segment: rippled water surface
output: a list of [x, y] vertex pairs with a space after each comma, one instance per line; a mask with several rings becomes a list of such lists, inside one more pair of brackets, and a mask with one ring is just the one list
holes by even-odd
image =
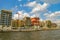
[[60, 30], [50, 30], [48, 31], [40, 31], [28, 32], [0, 32], [0, 40], [60, 40]]

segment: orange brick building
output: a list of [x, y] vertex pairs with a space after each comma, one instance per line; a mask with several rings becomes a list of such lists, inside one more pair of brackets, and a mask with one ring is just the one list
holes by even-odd
[[34, 25], [39, 26], [39, 18], [35, 17], [33, 18], [31, 18], [31, 24]]

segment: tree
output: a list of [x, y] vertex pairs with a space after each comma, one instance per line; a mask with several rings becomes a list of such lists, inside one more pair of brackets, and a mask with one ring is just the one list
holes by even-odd
[[46, 21], [46, 25], [48, 28], [52, 28], [51, 27], [52, 22], [49, 20]]

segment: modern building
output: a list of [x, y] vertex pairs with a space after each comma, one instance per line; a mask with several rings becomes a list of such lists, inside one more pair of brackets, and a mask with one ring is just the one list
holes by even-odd
[[24, 17], [23, 21], [24, 19], [24, 26], [31, 26], [31, 18], [29, 17]]
[[20, 27], [24, 27], [24, 21], [22, 20], [20, 20]]
[[24, 21], [22, 20], [12, 20], [12, 24], [11, 22], [12, 27], [24, 27]]
[[3, 27], [7, 26], [7, 27], [11, 26], [12, 15], [12, 11], [5, 10], [1, 10], [1, 22]]
[[1, 13], [0, 15], [0, 26], [1, 24]]
[[16, 24], [15, 20], [12, 19], [11, 24], [12, 27], [15, 27]]
[[38, 17], [33, 17], [35, 18], [31, 18], [31, 23], [34, 27], [34, 25], [39, 26], [39, 22], [40, 24], [39, 19]]
[[57, 24], [55, 23], [53, 23], [51, 24], [52, 28], [56, 28], [57, 26]]

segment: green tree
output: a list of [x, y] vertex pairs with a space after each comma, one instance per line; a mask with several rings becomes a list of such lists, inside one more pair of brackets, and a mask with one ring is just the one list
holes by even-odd
[[51, 27], [52, 22], [49, 20], [46, 21], [46, 25], [48, 28], [52, 28]]

